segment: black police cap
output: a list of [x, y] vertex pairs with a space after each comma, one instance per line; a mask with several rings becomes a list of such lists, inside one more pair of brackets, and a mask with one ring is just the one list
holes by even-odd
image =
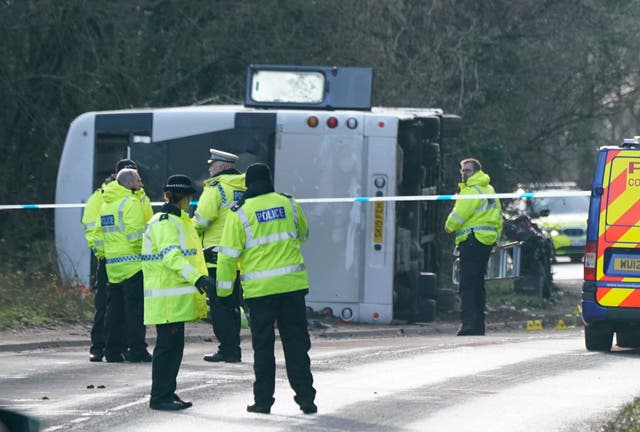
[[169, 177], [164, 187], [164, 191], [168, 191], [172, 190], [177, 191], [183, 191], [191, 193], [195, 193], [196, 189], [194, 188], [192, 180], [186, 175], [177, 174]]

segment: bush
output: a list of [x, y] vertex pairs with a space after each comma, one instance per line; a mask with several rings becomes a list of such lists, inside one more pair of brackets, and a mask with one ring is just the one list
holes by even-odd
[[81, 285], [63, 285], [58, 275], [55, 248], [52, 241], [33, 242], [26, 252], [22, 253], [0, 263], [0, 329], [27, 326], [38, 326], [87, 321], [91, 319], [93, 308], [93, 296], [89, 289]]

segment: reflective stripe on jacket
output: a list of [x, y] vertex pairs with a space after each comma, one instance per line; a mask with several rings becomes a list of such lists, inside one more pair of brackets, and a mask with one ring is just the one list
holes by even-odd
[[[496, 243], [501, 234], [503, 221], [500, 200], [492, 198], [484, 198], [482, 199], [464, 199], [456, 200], [453, 210], [446, 219], [445, 226], [447, 230], [456, 234], [455, 243], [459, 244], [467, 238], [472, 231], [477, 240], [486, 245], [491, 245]], [[467, 179], [466, 183], [460, 183], [460, 195], [475, 194], [495, 194], [494, 190], [490, 184], [490, 178], [484, 171], [479, 171]]]
[[[205, 181], [203, 191], [199, 199], [198, 204], [193, 217], [194, 226], [196, 230], [202, 237], [202, 247], [219, 246], [226, 218], [230, 212], [230, 208], [241, 199], [245, 190], [245, 174], [237, 174], [221, 174]], [[215, 267], [215, 264], [206, 264], [211, 267]]]
[[202, 251], [199, 237], [193, 226], [188, 214], [182, 211], [180, 217], [167, 213], [158, 213], [153, 216], [145, 232], [142, 249], [142, 269], [144, 277], [144, 325], [192, 321], [205, 317], [207, 312], [205, 295], [199, 293], [194, 284], [202, 276], [208, 275]]
[[[134, 192], [120, 185], [116, 180], [107, 184], [103, 189], [103, 197], [104, 203], [101, 208], [96, 231], [96, 250], [105, 257], [106, 269], [109, 282], [114, 283], [122, 282], [141, 270], [141, 263], [140, 256], [147, 212], [140, 199]], [[100, 238], [102, 241], [102, 245], [97, 244]]]
[[306, 289], [309, 287], [308, 277], [301, 251], [301, 244], [308, 239], [307, 221], [301, 207], [292, 198], [276, 193], [269, 193], [247, 199], [241, 207], [228, 215], [221, 241], [218, 259], [217, 282], [217, 294], [223, 298], [231, 294], [237, 268], [239, 268], [245, 298], [252, 298]]

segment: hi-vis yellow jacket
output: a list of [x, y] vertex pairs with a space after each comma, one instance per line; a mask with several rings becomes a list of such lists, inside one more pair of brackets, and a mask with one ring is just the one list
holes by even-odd
[[220, 251], [218, 257], [217, 284], [217, 294], [222, 297], [229, 296], [232, 292], [237, 268], [239, 268], [245, 299], [261, 297], [276, 294], [308, 289], [309, 285], [307, 272], [301, 252], [301, 244], [308, 239], [308, 229], [307, 220], [301, 208], [294, 199], [284, 195], [273, 192], [247, 199], [241, 207], [235, 207], [227, 217], [220, 245]]
[[199, 238], [187, 213], [172, 205], [166, 204], [151, 219], [145, 232], [142, 249], [142, 269], [144, 277], [144, 325], [193, 321], [205, 317], [207, 312], [205, 295], [199, 293], [194, 284], [202, 276], [208, 275]]
[[[102, 192], [102, 188], [99, 188], [90, 196], [86, 203], [82, 218], [82, 223], [84, 227], [84, 233], [88, 245], [94, 254], [99, 259], [103, 257], [96, 247], [96, 240], [100, 241], [96, 235], [97, 221], [99, 216], [100, 209], [103, 203]], [[106, 186], [106, 183], [101, 186]]]
[[100, 215], [97, 225], [95, 245], [97, 250], [97, 256], [105, 256], [106, 268], [109, 282], [114, 283], [122, 282], [141, 270], [140, 252], [142, 245], [142, 238], [146, 223], [152, 214], [150, 203], [143, 190], [133, 191], [122, 186], [116, 181], [112, 181], [104, 186], [102, 195], [104, 202], [100, 210]]
[[[481, 199], [457, 199], [452, 211], [448, 216], [445, 223], [445, 229], [449, 232], [455, 232], [455, 241], [456, 245], [467, 239], [470, 233], [473, 232], [477, 240], [486, 245], [494, 245], [501, 236], [503, 221], [500, 200], [493, 198], [485, 198]], [[459, 183], [460, 195], [477, 194], [495, 194], [494, 190], [490, 184], [490, 177], [482, 171], [478, 171], [467, 179], [466, 183]]]
[[[222, 235], [224, 224], [231, 207], [242, 198], [243, 194], [246, 189], [245, 184], [245, 174], [236, 173], [238, 174], [221, 174], [204, 181], [204, 190], [199, 199], [197, 208], [194, 214], [193, 219], [195, 229], [202, 237], [202, 246], [206, 247], [219, 245]], [[215, 264], [206, 263], [210, 267], [215, 267]]]

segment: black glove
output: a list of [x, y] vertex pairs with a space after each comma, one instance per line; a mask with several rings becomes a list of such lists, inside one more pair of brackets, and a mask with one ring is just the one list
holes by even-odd
[[210, 277], [206, 276], [202, 276], [196, 281], [195, 285], [198, 290], [201, 294], [204, 294], [211, 290], [212, 292], [215, 291], [216, 286], [215, 281]]
[[204, 256], [205, 260], [207, 263], [216, 264], [217, 262], [218, 252], [213, 249], [217, 246], [210, 246], [208, 247], [203, 249]]

